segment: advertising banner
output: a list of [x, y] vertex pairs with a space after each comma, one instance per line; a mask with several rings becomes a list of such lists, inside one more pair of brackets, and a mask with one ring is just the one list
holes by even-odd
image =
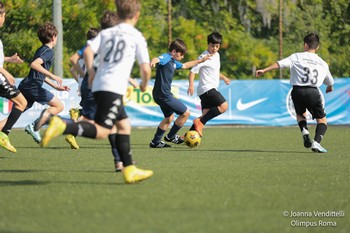
[[[210, 125], [245, 125], [268, 126], [286, 126], [296, 124], [295, 113], [291, 97], [291, 87], [288, 80], [232, 80], [230, 85], [225, 85], [222, 81], [219, 90], [227, 100], [229, 107], [225, 113], [213, 119], [206, 124]], [[158, 106], [153, 100], [152, 95], [153, 80], [151, 80], [150, 86], [146, 92], [141, 92], [140, 89], [129, 86], [127, 93], [124, 98], [127, 113], [133, 126], [157, 126], [164, 117]], [[350, 78], [336, 78], [334, 86], [334, 91], [330, 93], [326, 94], [324, 84], [320, 89], [324, 99], [328, 122], [330, 124], [340, 124], [338, 125], [350, 124]], [[187, 96], [188, 80], [173, 80], [172, 92], [176, 98], [178, 98], [189, 108], [191, 115], [185, 126], [192, 125], [192, 120], [201, 115], [200, 99], [195, 92], [193, 96]], [[65, 105], [64, 111], [58, 115], [69, 118], [69, 108], [79, 108], [80, 98], [78, 94], [78, 86], [74, 79], [65, 79], [63, 83], [71, 88], [71, 92], [63, 92], [57, 91], [46, 85], [44, 87], [53, 92]], [[46, 106], [35, 103], [32, 108], [25, 112], [14, 126], [20, 128], [25, 126], [35, 120]], [[6, 99], [0, 97], [0, 119], [6, 118], [9, 114], [12, 107], [12, 103]], [[315, 123], [309, 113], [308, 118], [311, 122]], [[20, 83], [21, 79], [16, 79], [16, 83]]]

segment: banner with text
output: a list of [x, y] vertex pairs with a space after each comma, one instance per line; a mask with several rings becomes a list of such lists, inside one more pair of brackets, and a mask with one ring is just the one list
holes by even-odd
[[[230, 124], [241, 125], [274, 126], [286, 126], [296, 124], [294, 107], [291, 98], [291, 87], [288, 80], [232, 80], [230, 85], [220, 84], [219, 90], [227, 100], [229, 107], [225, 113], [213, 119], [206, 124], [211, 125], [226, 125]], [[133, 126], [157, 126], [164, 117], [158, 105], [153, 101], [152, 94], [153, 80], [151, 80], [150, 86], [146, 92], [141, 92], [140, 89], [129, 86], [127, 93], [124, 98], [127, 113]], [[329, 124], [350, 124], [350, 78], [335, 78], [334, 91], [326, 94], [324, 84], [320, 89], [324, 97], [325, 107]], [[200, 100], [196, 93], [192, 96], [187, 96], [188, 80], [173, 80], [172, 91], [175, 97], [179, 99], [190, 109], [191, 115], [185, 126], [192, 125], [192, 120], [201, 115], [201, 111]], [[54, 93], [65, 105], [64, 111], [58, 115], [69, 118], [69, 108], [79, 108], [80, 98], [77, 91], [78, 87], [76, 82], [72, 79], [66, 79], [63, 84], [70, 86], [71, 92], [63, 92], [57, 91], [46, 85], [45, 87]], [[46, 106], [35, 103], [32, 108], [22, 114], [15, 127], [24, 127], [29, 123], [35, 120]], [[9, 114], [12, 107], [12, 103], [6, 99], [0, 97], [0, 119], [6, 118]], [[315, 123], [308, 114], [309, 121]], [[22, 79], [15, 79], [18, 84]]]

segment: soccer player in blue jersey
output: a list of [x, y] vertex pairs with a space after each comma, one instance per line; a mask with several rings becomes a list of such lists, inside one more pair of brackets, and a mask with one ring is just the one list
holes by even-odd
[[[21, 81], [18, 87], [28, 102], [26, 110], [30, 109], [33, 105], [35, 101], [43, 105], [49, 105], [48, 111], [52, 114], [57, 114], [63, 110], [64, 106], [62, 102], [48, 90], [42, 87], [44, 82], [59, 91], [70, 91], [69, 87], [62, 85], [62, 78], [49, 71], [51, 67], [54, 57], [54, 52], [53, 47], [56, 45], [58, 32], [54, 24], [49, 22], [40, 26], [37, 32], [38, 37], [42, 44], [42, 46], [36, 50], [33, 60], [30, 65], [30, 70], [28, 76]], [[25, 127], [25, 131], [31, 135], [36, 143], [40, 143], [41, 137], [38, 131], [33, 128], [38, 119]]]
[[159, 105], [165, 118], [161, 121], [153, 138], [149, 145], [152, 148], [159, 148], [172, 147], [161, 140], [166, 131], [174, 119], [174, 113], [179, 115], [175, 121], [168, 134], [164, 138], [165, 141], [174, 143], [175, 144], [180, 144], [184, 142], [184, 139], [180, 137], [177, 133], [184, 125], [190, 115], [190, 112], [186, 106], [179, 100], [175, 98], [171, 92], [171, 86], [173, 77], [176, 69], [187, 69], [196, 65], [209, 59], [210, 55], [205, 56], [199, 60], [190, 61], [185, 63], [180, 63], [184, 56], [187, 49], [185, 43], [180, 39], [176, 39], [169, 46], [168, 52], [156, 57], [151, 60], [151, 67], [157, 67], [156, 73], [156, 77], [152, 94], [155, 102]]

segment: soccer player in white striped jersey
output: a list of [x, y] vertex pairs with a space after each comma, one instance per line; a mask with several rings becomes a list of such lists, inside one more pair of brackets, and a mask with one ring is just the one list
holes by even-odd
[[[111, 132], [113, 125], [116, 125], [118, 130], [116, 138], [117, 149], [123, 163], [124, 167], [122, 172], [126, 183], [132, 183], [144, 180], [152, 176], [154, 171], [140, 169], [133, 165], [130, 150], [130, 140], [131, 126], [123, 104], [123, 96], [126, 92], [131, 70], [136, 58], [140, 66], [140, 73], [142, 80], [140, 84], [141, 91], [146, 91], [151, 74], [150, 60], [146, 41], [141, 32], [134, 27], [138, 20], [140, 15], [141, 5], [141, 0], [115, 0], [118, 16], [121, 21], [118, 25], [101, 31], [93, 40], [88, 41], [88, 45], [84, 52], [85, 63], [89, 76], [89, 80], [97, 107], [94, 123], [84, 121], [76, 122], [65, 122], [57, 116], [51, 117], [47, 130], [45, 131], [41, 145], [46, 146], [51, 139], [61, 134], [70, 134], [90, 138], [99, 139], [106, 138]], [[100, 55], [99, 66], [95, 75], [95, 70], [93, 66], [93, 60], [96, 53]], [[45, 122], [45, 116], [43, 116], [43, 122]]]
[[[260, 76], [269, 71], [276, 69], [290, 68], [290, 83], [293, 87], [291, 95], [296, 113], [297, 121], [303, 137], [305, 148], [311, 148], [313, 152], [325, 153], [328, 151], [320, 145], [320, 143], [326, 133], [327, 127], [326, 113], [324, 109], [321, 93], [319, 87], [323, 84], [327, 85], [326, 93], [333, 91], [334, 80], [329, 70], [328, 64], [316, 54], [319, 47], [320, 40], [318, 35], [314, 33], [310, 33], [304, 37], [304, 52], [295, 53], [279, 61], [264, 69], [258, 70], [256, 72], [256, 76]], [[317, 125], [313, 142], [310, 138], [307, 124], [306, 113], [307, 109], [315, 120], [316, 117]]]

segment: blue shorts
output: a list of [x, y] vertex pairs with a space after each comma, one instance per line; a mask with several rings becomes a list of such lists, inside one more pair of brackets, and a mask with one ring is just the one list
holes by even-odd
[[81, 111], [81, 115], [88, 119], [93, 120], [95, 116], [97, 107], [94, 98], [93, 94], [88, 86], [88, 79], [86, 76], [83, 80], [80, 90], [81, 96], [80, 106], [82, 107]]
[[159, 99], [154, 99], [156, 103], [160, 106], [161, 110], [163, 113], [164, 117], [169, 117], [174, 113], [178, 114], [176, 115], [181, 115], [185, 113], [187, 109], [187, 107], [179, 100], [173, 97], [169, 98], [165, 99], [167, 100]]
[[29, 109], [33, 106], [34, 102], [38, 102], [39, 104], [44, 105], [48, 104], [54, 97], [54, 94], [40, 86], [41, 87], [30, 88], [22, 87], [24, 86], [20, 84], [18, 87], [18, 88], [27, 100], [27, 106], [25, 110], [25, 111]]

